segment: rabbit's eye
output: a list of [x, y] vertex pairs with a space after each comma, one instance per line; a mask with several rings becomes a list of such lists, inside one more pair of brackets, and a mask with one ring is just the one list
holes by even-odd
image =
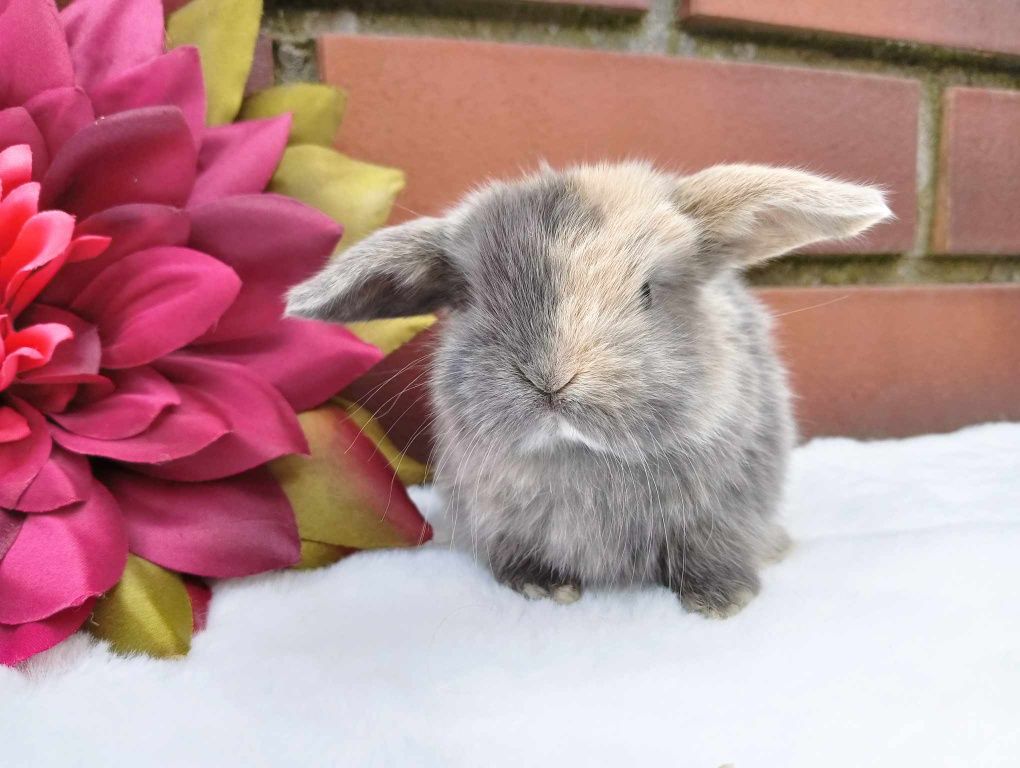
[[642, 284], [640, 292], [640, 299], [642, 308], [646, 309], [650, 308], [652, 299], [651, 294], [651, 287], [649, 281]]

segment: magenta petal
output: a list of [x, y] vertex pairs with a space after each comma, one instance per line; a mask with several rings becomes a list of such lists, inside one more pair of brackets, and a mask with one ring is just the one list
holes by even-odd
[[159, 55], [163, 51], [164, 39], [163, 9], [160, 0], [75, 0], [60, 15], [73, 61], [78, 82], [89, 91], [105, 80]]
[[27, 110], [20, 106], [6, 109], [0, 109], [0, 147], [8, 147], [24, 144], [31, 148], [33, 178], [39, 179], [47, 169], [49, 162], [49, 153], [45, 139]]
[[103, 479], [117, 499], [123, 513], [132, 552], [169, 569], [190, 574], [219, 578], [244, 576], [293, 565], [300, 557], [300, 544], [293, 512], [279, 485], [266, 469], [261, 468], [223, 480], [197, 483], [173, 483], [118, 470], [110, 470]]
[[0, 560], [1, 562], [9, 550], [13, 545], [19, 533], [25, 519], [25, 515], [0, 508]]
[[40, 412], [20, 399], [10, 397], [10, 403], [27, 422], [30, 432], [27, 437], [15, 441], [0, 443], [0, 506], [9, 509], [16, 508], [18, 500], [28, 486], [38, 474], [50, 456], [52, 443], [44, 418]]
[[97, 115], [108, 115], [136, 108], [169, 105], [180, 108], [188, 124], [196, 143], [200, 141], [204, 124], [206, 107], [204, 87], [197, 48], [185, 46], [144, 62], [111, 78], [89, 92]]
[[193, 632], [198, 633], [206, 628], [210, 603], [212, 598], [211, 590], [207, 584], [197, 579], [189, 578], [184, 581], [192, 607]]
[[196, 351], [242, 365], [274, 385], [297, 412], [316, 407], [342, 390], [381, 360], [382, 354], [377, 348], [364, 342], [339, 325], [295, 318], [284, 318], [256, 336], [197, 347]]
[[167, 409], [181, 404], [181, 397], [171, 384], [161, 375], [148, 366], [116, 371], [109, 371], [109, 375], [116, 387], [113, 393], [92, 403], [77, 406], [63, 413], [54, 413], [50, 417], [66, 430], [82, 436], [105, 440], [117, 440], [137, 435], [150, 427], [159, 415]]
[[153, 476], [173, 480], [196, 481], [219, 479], [247, 470], [283, 455], [305, 452], [308, 446], [292, 409], [273, 386], [242, 366], [201, 357], [176, 354], [153, 364], [179, 388], [194, 387], [230, 426], [230, 432], [205, 449], [185, 458], [159, 465], [138, 468]]
[[197, 153], [190, 131], [181, 111], [175, 107], [147, 107], [117, 114], [95, 122], [75, 134], [54, 158], [43, 180], [41, 203], [47, 208], [58, 208], [83, 217], [113, 206], [131, 203], [155, 203], [180, 206], [187, 200], [194, 182]]
[[78, 223], [74, 236], [101, 236], [110, 238], [110, 245], [99, 257], [83, 262], [66, 264], [42, 294], [40, 300], [57, 305], [69, 305], [92, 279], [112, 263], [131, 253], [160, 245], [175, 246], [186, 244], [190, 233], [190, 221], [187, 213], [176, 207], [154, 204], [130, 204], [106, 209]]
[[75, 86], [48, 90], [40, 93], [24, 104], [25, 109], [29, 112], [44, 138], [48, 147], [50, 156], [55, 155], [70, 137], [95, 120], [95, 115], [92, 104], [85, 92]]
[[60, 643], [80, 628], [92, 612], [95, 599], [89, 599], [80, 606], [62, 611], [41, 621], [23, 624], [9, 625], [0, 624], [0, 664], [12, 666], [25, 660]]
[[8, 406], [0, 405], [0, 444], [24, 439], [31, 434], [31, 430], [26, 419], [16, 410]]
[[228, 198], [193, 208], [191, 244], [230, 265], [242, 279], [243, 287], [239, 298], [213, 330], [202, 337], [201, 342], [221, 341], [253, 334], [275, 323], [284, 314], [283, 296], [287, 289], [320, 269], [332, 252], [341, 233], [340, 228], [328, 217], [313, 208], [283, 196], [263, 194]]
[[287, 143], [291, 122], [289, 114], [278, 117], [247, 121], [206, 128], [201, 141], [198, 163], [199, 173], [188, 205], [196, 205], [232, 195], [255, 194], [264, 190], [277, 167]]
[[0, 624], [14, 624], [42, 620], [64, 609], [77, 606], [111, 588], [119, 580], [126, 562], [128, 541], [120, 511], [111, 493], [99, 483], [94, 483], [87, 500], [64, 511], [27, 516], [17, 538], [0, 565]]
[[37, 0], [8, 0], [0, 6], [0, 104], [21, 104], [41, 91], [74, 84], [74, 73], [64, 34], [54, 3]]
[[53, 446], [50, 458], [19, 500], [17, 507], [18, 512], [34, 513], [49, 512], [86, 500], [92, 488], [92, 475], [88, 460], [81, 456], [65, 451], [58, 446]]
[[[18, 186], [5, 195], [0, 204], [0, 254], [5, 253], [16, 239], [22, 227], [38, 210], [39, 183], [31, 182]], [[7, 192], [7, 186], [3, 176], [3, 168], [0, 166], [0, 183]]]
[[156, 464], [194, 455], [229, 432], [230, 425], [209, 403], [205, 394], [184, 385], [177, 385], [176, 389], [181, 399], [181, 403], [162, 412], [145, 431], [131, 437], [115, 440], [104, 440], [82, 436], [66, 430], [54, 423], [49, 424], [53, 439], [64, 448], [76, 453], [121, 461]]
[[227, 266], [206, 254], [184, 248], [162, 247], [133, 253], [108, 267], [83, 289], [71, 306], [74, 311], [96, 323], [103, 341], [103, 366], [110, 368], [132, 367], [148, 363], [184, 346], [211, 328], [236, 298], [241, 288], [239, 277]]
[[70, 383], [91, 379], [99, 370], [101, 351], [100, 339], [96, 328], [73, 313], [58, 308], [36, 303], [30, 306], [19, 318], [23, 326], [37, 324], [58, 324], [68, 327], [73, 334], [73, 338], [63, 342], [56, 349], [50, 361], [44, 366], [20, 377], [25, 384]]

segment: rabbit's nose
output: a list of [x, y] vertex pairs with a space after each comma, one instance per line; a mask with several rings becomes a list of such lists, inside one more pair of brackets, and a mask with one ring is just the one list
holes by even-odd
[[520, 366], [514, 363], [514, 367], [521, 378], [528, 383], [540, 394], [546, 399], [550, 406], [555, 406], [559, 396], [576, 378], [576, 373], [561, 383], [551, 383], [549, 378], [542, 377], [531, 375]]
[[535, 386], [546, 398], [550, 406], [555, 406], [559, 400], [561, 395], [574, 381], [578, 377], [576, 372], [564, 382], [558, 386], [552, 385], [548, 385], [544, 387]]

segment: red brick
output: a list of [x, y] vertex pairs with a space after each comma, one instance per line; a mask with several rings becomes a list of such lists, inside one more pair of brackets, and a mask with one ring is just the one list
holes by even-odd
[[985, 52], [999, 52], [1014, 55], [1020, 54], [1020, 8], [1015, 0], [854, 0], [850, 3], [845, 0], [687, 0], [681, 7], [681, 17], [693, 24], [720, 26], [748, 25], [797, 30], [823, 31], [860, 37], [894, 39]]
[[798, 396], [797, 417], [803, 436], [846, 435], [861, 437], [894, 437], [951, 430], [978, 422], [1020, 419], [1020, 285], [774, 289], [759, 292], [778, 318], [776, 334], [791, 371], [791, 384]]
[[881, 183], [890, 190], [897, 221], [877, 227], [873, 234], [845, 249], [857, 252], [898, 252], [910, 248], [914, 237], [918, 83], [904, 79], [804, 69], [542, 47], [414, 38], [329, 36], [320, 41], [321, 70], [326, 80], [349, 90], [348, 110], [339, 137], [339, 147], [355, 156], [404, 168], [409, 184], [399, 203], [396, 220], [440, 211], [485, 178], [517, 175], [543, 158], [556, 165], [585, 160], [645, 157], [665, 167], [692, 171], [718, 162], [749, 161], [793, 165], [850, 179]]
[[[776, 316], [776, 337], [790, 371], [800, 432], [803, 437], [841, 435], [863, 438], [896, 437], [953, 430], [974, 423], [1020, 418], [1020, 285], [979, 285], [971, 286], [811, 288], [768, 289], [757, 292]], [[374, 369], [368, 382], [359, 382], [346, 394], [375, 408], [396, 443], [424, 461], [431, 443], [428, 433], [428, 403], [420, 386], [437, 331], [435, 327]], [[381, 383], [386, 392], [372, 392]]]
[[955, 87], [946, 90], [944, 101], [937, 208], [933, 245], [934, 252], [956, 254], [1020, 254], [1020, 190], [1017, 181], [1020, 176], [1020, 93], [1000, 90]]

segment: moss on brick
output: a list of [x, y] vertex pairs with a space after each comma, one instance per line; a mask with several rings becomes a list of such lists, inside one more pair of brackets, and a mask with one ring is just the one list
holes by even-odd
[[748, 271], [748, 278], [752, 284], [760, 286], [816, 286], [874, 284], [1020, 282], [1020, 257], [990, 257], [986, 256], [914, 258], [902, 256], [833, 255], [829, 256], [796, 256], [784, 258]]

